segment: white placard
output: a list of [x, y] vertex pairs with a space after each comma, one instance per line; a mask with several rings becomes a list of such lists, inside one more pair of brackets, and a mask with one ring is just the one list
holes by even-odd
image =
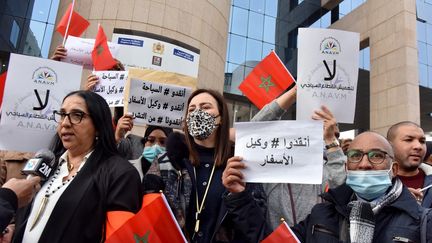
[[124, 94], [125, 84], [128, 75], [128, 71], [94, 71], [93, 74], [99, 77], [99, 82], [95, 86], [93, 91], [104, 97], [110, 107], [124, 107]]
[[130, 78], [130, 84], [129, 95], [127, 99], [128, 103], [127, 110], [128, 113], [132, 113], [135, 118], [134, 121], [135, 124], [144, 124], [153, 125], [176, 128], [181, 128], [185, 113], [187, 100], [192, 92], [192, 88], [154, 82], [150, 81]]
[[245, 122], [235, 123], [236, 134], [235, 151], [235, 155], [243, 157], [247, 167], [243, 172], [247, 182], [271, 183], [287, 183], [318, 184], [322, 184], [323, 158], [323, 123], [320, 121], [270, 121], [268, 122]]
[[[95, 39], [89, 39], [76, 37], [72, 36], [68, 36], [67, 40], [65, 44], [65, 47], [67, 51], [67, 57], [61, 60], [64, 62], [80, 65], [87, 69], [93, 69], [92, 58], [91, 56], [94, 45]], [[113, 57], [117, 57], [120, 46], [112, 42], [108, 42], [108, 46]]]
[[328, 29], [300, 28], [298, 38], [297, 107], [297, 120], [310, 119], [314, 111], [320, 109], [320, 106], [324, 104], [331, 110], [338, 122], [345, 123], [353, 123], [355, 112], [359, 59], [359, 33]]
[[126, 69], [131, 68], [144, 68], [177, 73], [197, 78], [198, 76], [200, 54], [195, 52], [174, 44], [167, 42], [151, 38], [133, 35], [113, 33], [112, 42], [121, 46], [117, 57], [124, 65]]
[[15, 54], [11, 54], [4, 94], [0, 124], [0, 150], [8, 150], [34, 152], [42, 148], [48, 148], [49, 145], [56, 131], [57, 124], [54, 120], [53, 111], [60, 109], [62, 101], [65, 95], [74, 90], [78, 90], [80, 86], [81, 80], [82, 67], [76, 65], [45, 59]]

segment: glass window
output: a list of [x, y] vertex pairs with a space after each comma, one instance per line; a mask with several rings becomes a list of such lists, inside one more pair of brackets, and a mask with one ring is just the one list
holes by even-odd
[[263, 44], [263, 49], [261, 59], [265, 58], [272, 50], [275, 50], [275, 46], [274, 44], [264, 43]]
[[275, 18], [267, 16], [265, 16], [264, 25], [264, 34], [263, 38], [264, 42], [267, 42], [273, 44], [275, 43], [275, 36], [276, 20]]
[[428, 86], [431, 87], [432, 85], [432, 66], [428, 66]]
[[20, 28], [16, 21], [14, 20], [13, 19], [12, 25], [10, 37], [9, 39], [12, 44], [16, 49], [17, 46], [18, 39], [20, 32]]
[[431, 4], [432, 6], [432, 0], [425, 0], [425, 3]]
[[260, 41], [254, 40], [249, 38], [248, 40], [247, 38], [247, 46], [246, 57], [246, 61], [261, 61], [262, 51], [262, 42]]
[[342, 1], [339, 5], [339, 13], [345, 15], [347, 15], [351, 10], [351, 1], [347, 0]]
[[44, 38], [43, 40], [41, 53], [42, 57], [47, 58], [48, 58], [50, 46], [51, 45], [51, 41], [54, 30], [54, 25], [50, 24], [47, 24], [46, 27]]
[[428, 78], [427, 71], [427, 66], [424, 64], [419, 64], [419, 79], [420, 85], [427, 87], [427, 82]]
[[260, 40], [262, 40], [263, 36], [263, 31], [264, 15], [253, 12], [248, 12], [250, 13], [249, 18], [248, 33], [248, 37]]
[[247, 34], [248, 13], [248, 11], [237, 7], [233, 7], [232, 24], [231, 32], [239, 35], [246, 36]]
[[[428, 60], [427, 64], [430, 66], [432, 66], [432, 45], [427, 45], [427, 60]], [[432, 86], [432, 83], [431, 84]]]
[[30, 28], [29, 28], [27, 33], [24, 37], [24, 45], [23, 54], [25, 54], [33, 56], [41, 56], [42, 43], [43, 43], [44, 36], [46, 25], [46, 24], [36, 21], [31, 20], [30, 23]]
[[33, 10], [32, 9], [31, 19], [43, 22], [47, 22], [50, 11], [50, 9], [51, 1], [47, 1], [45, 0], [43, 1], [34, 1]]
[[362, 51], [364, 55], [363, 61], [364, 63], [364, 67], [362, 67], [366, 70], [370, 70], [370, 49], [368, 46], [366, 49], [365, 47]]
[[362, 0], [352, 0], [352, 10], [353, 10], [358, 7], [366, 1]]
[[249, 9], [249, 0], [233, 0], [233, 5], [236, 6], [244, 8]]
[[232, 63], [240, 64], [244, 63], [245, 59], [246, 49], [246, 38], [244, 37], [239, 36], [235, 35], [231, 35], [230, 52], [229, 57], [229, 61]]
[[228, 63], [227, 67], [227, 71], [226, 72], [230, 73], [234, 72], [234, 70], [238, 68], [239, 65], [237, 64], [232, 63]]
[[250, 10], [260, 13], [264, 13], [264, 7], [265, 7], [264, 5], [265, 1], [261, 0], [250, 0]]
[[420, 41], [426, 42], [426, 24], [422, 22], [418, 21], [417, 22], [417, 40], [421, 40]]
[[53, 24], [55, 24], [55, 22], [58, 10], [59, 4], [59, 0], [52, 0], [52, 1], [49, 14], [48, 23]]
[[430, 24], [426, 24], [426, 41], [428, 44], [432, 44], [432, 23]]
[[328, 11], [325, 15], [321, 17], [321, 28], [326, 28], [330, 26], [331, 24], [331, 11]]
[[420, 41], [416, 42], [418, 43], [418, 54], [419, 62], [425, 64], [427, 64], [427, 48], [426, 43]]
[[266, 0], [265, 10], [265, 14], [270, 16], [277, 17], [277, 15], [278, 1], [274, 0]]

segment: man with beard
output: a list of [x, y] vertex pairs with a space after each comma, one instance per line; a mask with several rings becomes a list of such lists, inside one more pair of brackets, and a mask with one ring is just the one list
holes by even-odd
[[393, 148], [395, 156], [395, 160], [398, 166], [398, 176], [406, 187], [407, 186], [418, 202], [421, 206], [429, 208], [432, 207], [432, 188], [430, 188], [423, 190], [422, 189], [432, 184], [432, 167], [422, 163], [426, 152], [426, 138], [423, 129], [416, 123], [408, 121], [404, 121], [395, 124], [388, 129], [387, 138]]

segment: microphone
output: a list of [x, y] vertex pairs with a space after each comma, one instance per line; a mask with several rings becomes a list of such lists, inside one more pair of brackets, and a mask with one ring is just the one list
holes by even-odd
[[166, 190], [165, 189], [165, 184], [163, 180], [160, 176], [152, 174], [146, 174], [143, 179], [142, 184], [142, 189], [144, 194], [153, 193]]
[[29, 159], [24, 167], [21, 172], [29, 178], [33, 176], [37, 176], [41, 177], [41, 180], [44, 181], [48, 179], [51, 173], [55, 168], [55, 157], [53, 153], [49, 150], [45, 149], [41, 149], [35, 154], [34, 158]]

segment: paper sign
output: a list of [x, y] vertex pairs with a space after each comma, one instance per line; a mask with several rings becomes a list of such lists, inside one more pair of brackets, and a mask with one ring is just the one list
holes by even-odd
[[127, 81], [128, 71], [94, 71], [93, 74], [99, 77], [99, 81], [95, 87], [93, 91], [104, 97], [110, 107], [124, 107], [124, 96], [125, 82]]
[[66, 94], [74, 90], [78, 90], [80, 86], [81, 80], [82, 67], [62, 62], [39, 58], [15, 54], [11, 54], [3, 101], [0, 125], [0, 150], [6, 150], [34, 152], [40, 149], [48, 147], [56, 131], [57, 124], [54, 120], [53, 111], [60, 109], [62, 101]]
[[[76, 37], [72, 36], [68, 36], [67, 40], [65, 44], [65, 47], [67, 51], [67, 57], [61, 60], [64, 62], [80, 65], [87, 69], [93, 69], [92, 59], [91, 55], [94, 45], [95, 39], [89, 39]], [[120, 46], [114, 43], [108, 42], [109, 49], [113, 57], [117, 57], [117, 54]]]
[[297, 120], [310, 119], [314, 111], [320, 109], [320, 105], [326, 105], [332, 112], [338, 122], [345, 123], [353, 123], [355, 112], [359, 59], [359, 33], [328, 29], [300, 28], [298, 38], [297, 107]]
[[192, 92], [192, 89], [188, 87], [179, 86], [168, 84], [158, 83], [146, 80], [131, 78], [130, 83], [127, 110], [128, 113], [132, 113], [135, 117], [134, 122], [136, 124], [146, 124], [153, 125], [176, 128], [181, 128], [182, 123], [187, 108], [186, 105], [188, 98]]
[[197, 78], [198, 74], [200, 59], [200, 54], [195, 51], [190, 50], [180, 46], [178, 40], [167, 42], [167, 39], [161, 40], [142, 36], [113, 33], [112, 38], [112, 42], [116, 43], [121, 46], [121, 47], [118, 53], [118, 59], [122, 61], [126, 69], [133, 68], [150, 69], [173, 72]]
[[243, 171], [246, 182], [269, 183], [289, 183], [312, 184], [322, 184], [323, 162], [323, 123], [320, 121], [270, 121], [268, 122], [242, 122], [233, 124], [236, 130], [235, 155], [242, 156], [247, 168]]

